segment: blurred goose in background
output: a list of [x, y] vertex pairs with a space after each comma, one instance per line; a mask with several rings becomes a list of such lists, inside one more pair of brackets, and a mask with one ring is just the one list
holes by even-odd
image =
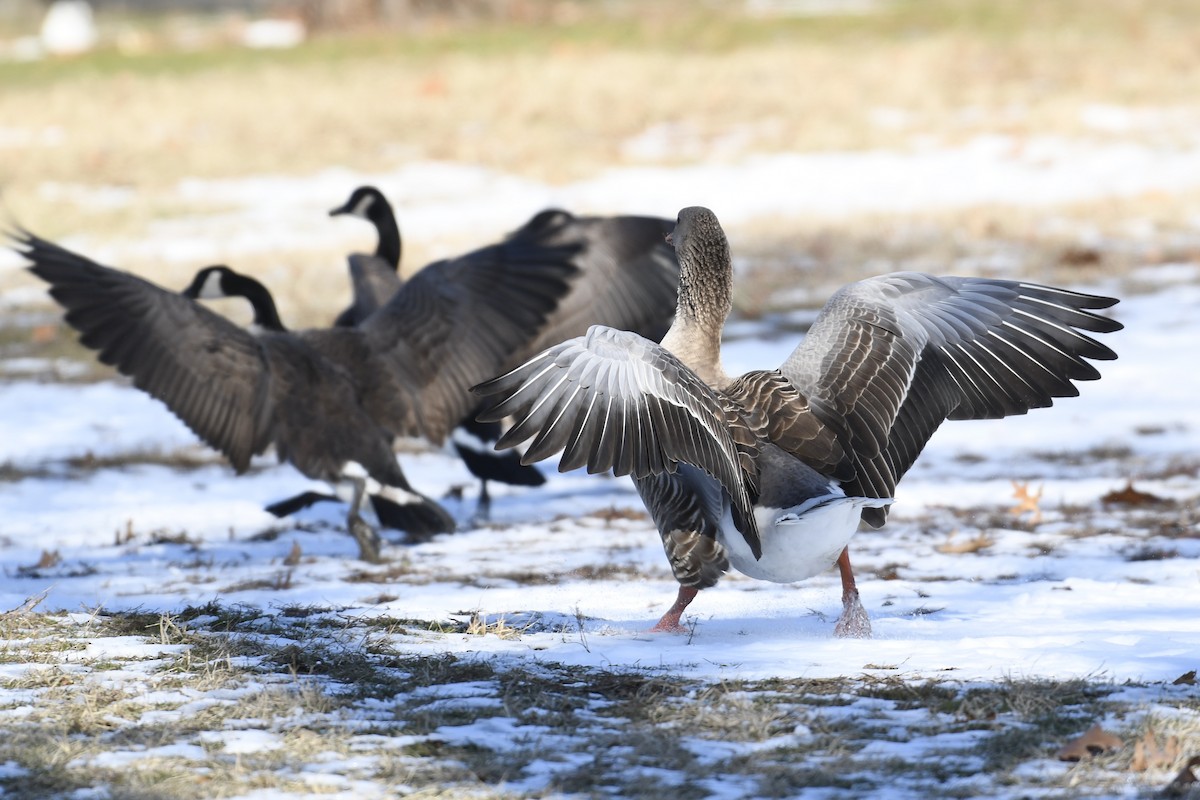
[[402, 250], [399, 228], [391, 205], [378, 188], [367, 185], [355, 189], [345, 203], [329, 211], [330, 216], [348, 215], [364, 219], [372, 223], [377, 233], [377, 247], [373, 253], [352, 253], [347, 257], [353, 295], [352, 304], [338, 315], [334, 324], [338, 326], [354, 326], [385, 304], [401, 288], [402, 280], [398, 272]]
[[[335, 326], [352, 327], [366, 319], [400, 290], [403, 284], [399, 269], [402, 247], [399, 229], [392, 206], [377, 187], [365, 185], [356, 188], [345, 203], [329, 212], [330, 216], [347, 215], [359, 217], [372, 223], [377, 233], [377, 246], [374, 254], [352, 253], [348, 257], [353, 303], [335, 318]], [[482, 481], [477, 516], [485, 519], [491, 504], [486, 482], [494, 479], [511, 485], [540, 486], [546, 479], [536, 467], [524, 465], [516, 454], [495, 452], [493, 446], [501, 431], [499, 424], [479, 423], [471, 413], [452, 433], [451, 441], [468, 470]], [[268, 510], [283, 516], [297, 511], [315, 502], [326, 500], [328, 496], [308, 492], [268, 506]]]
[[[582, 333], [593, 323], [636, 332], [657, 342], [666, 331], [675, 311], [679, 264], [665, 238], [674, 225], [669, 219], [636, 216], [578, 217], [558, 208], [539, 212], [508, 238], [537, 241], [547, 246], [576, 248], [579, 271], [572, 279], [570, 290], [547, 317], [545, 325], [520, 347], [506, 369], [547, 346]], [[378, 232], [378, 245], [374, 255], [355, 253], [349, 256], [354, 302], [336, 318], [336, 325], [356, 325], [366, 318], [403, 286], [397, 272], [402, 249], [399, 228], [391, 205], [376, 186], [360, 186], [330, 215], [347, 214], [370, 220]], [[502, 432], [501, 422], [479, 422], [473, 410], [456, 425], [450, 441], [469, 471], [481, 481], [476, 518], [486, 519], [490, 508], [489, 481], [521, 486], [542, 486], [546, 477], [534, 466], [522, 464], [518, 453], [498, 453], [493, 447]], [[297, 505], [285, 500], [281, 508], [295, 509]]]
[[[378, 560], [379, 535], [358, 516], [368, 478], [396, 490], [388, 498], [419, 508], [428, 518], [425, 532], [454, 530], [454, 520], [436, 504], [410, 490], [390, 447], [395, 436], [415, 436], [440, 444], [477, 403], [468, 388], [500, 371], [543, 326], [579, 269], [571, 262], [576, 250], [516, 239], [418, 273], [387, 305], [357, 327], [254, 334], [187, 298], [124, 272], [104, 266], [29, 233], [14, 235], [16, 250], [31, 262], [31, 272], [51, 284], [51, 295], [67, 310], [66, 321], [80, 331], [82, 344], [98, 351], [100, 360], [133, 377], [135, 385], [162, 401], [204, 441], [227, 456], [238, 473], [273, 442], [279, 455], [309, 477], [351, 486], [349, 525], [365, 560]], [[193, 291], [198, 297], [227, 293], [228, 273], [216, 269], [201, 277]]]
[[[16, 249], [31, 262], [30, 271], [51, 285], [50, 293], [66, 310], [65, 320], [79, 331], [82, 344], [97, 351], [100, 360], [132, 378], [134, 385], [161, 401], [205, 442], [226, 456], [239, 475], [248, 469], [251, 458], [273, 444], [279, 457], [310, 478], [325, 481], [346, 492], [350, 507], [346, 524], [366, 560], [379, 560], [378, 535], [359, 515], [366, 491], [385, 495], [406, 513], [408, 527], [422, 535], [454, 530], [454, 521], [437, 504], [411, 489], [391, 449], [392, 436], [368, 410], [362, 388], [331, 352], [337, 343], [303, 333], [278, 332], [278, 317], [262, 285], [221, 266], [201, 271], [185, 296], [127, 273], [109, 268], [31, 234], [16, 234]], [[191, 299], [236, 291], [257, 298], [255, 323], [264, 330], [256, 334], [242, 328]]]
[[1073, 382], [1100, 378], [1088, 360], [1113, 360], [1114, 352], [1083, 333], [1119, 331], [1121, 324], [1090, 311], [1112, 306], [1117, 300], [1015, 281], [894, 273], [843, 286], [826, 304], [806, 337], [778, 369], [750, 372], [735, 379], [726, 374], [720, 360], [721, 333], [731, 306], [732, 273], [727, 239], [713, 211], [694, 206], [681, 211], [671, 237], [681, 265], [678, 311], [660, 346], [632, 333], [596, 326], [585, 335], [554, 346], [514, 370], [475, 389], [489, 400], [482, 419], [514, 418], [498, 448], [533, 439], [524, 457], [531, 462], [563, 449], [559, 468], [630, 474], [659, 531], [679, 588], [676, 601], [652, 630], [682, 631], [681, 615], [700, 590], [714, 585], [731, 566], [752, 577], [778, 582], [803, 580], [837, 563], [843, 588], [843, 611], [834, 631], [841, 636], [869, 636], [871, 624], [858, 596], [846, 546], [862, 520], [877, 528], [885, 522], [896, 485], [943, 420], [998, 418], [1052, 405], [1052, 398], [1078, 395]]
[[[228, 298], [241, 298], [249, 302], [253, 313], [253, 318], [248, 330], [255, 335], [265, 332], [286, 333], [273, 297], [265, 285], [253, 278], [237, 272], [225, 265], [216, 265], [199, 270], [190, 285], [182, 292], [183, 296], [192, 299], [214, 300]], [[383, 526], [405, 531], [410, 540], [420, 540], [435, 534], [452, 531], [454, 527], [453, 520], [434, 504], [398, 503], [387, 496], [387, 492], [377, 488], [366, 493], [379, 521]], [[288, 516], [317, 503], [343, 501], [345, 496], [307, 491], [281, 501], [267, 505], [264, 509], [278, 517]]]

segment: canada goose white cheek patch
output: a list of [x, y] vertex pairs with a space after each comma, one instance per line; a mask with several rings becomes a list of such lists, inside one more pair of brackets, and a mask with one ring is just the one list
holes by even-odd
[[222, 286], [222, 278], [221, 274], [215, 271], [210, 271], [206, 276], [196, 296], [200, 299], [210, 300], [223, 298], [227, 296]]
[[367, 218], [370, 210], [374, 202], [374, 198], [368, 195], [360, 199], [351, 210], [351, 214], [358, 217]]

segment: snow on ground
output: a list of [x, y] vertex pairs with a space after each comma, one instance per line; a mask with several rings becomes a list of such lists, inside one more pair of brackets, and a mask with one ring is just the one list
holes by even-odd
[[[297, 520], [317, 535], [265, 514], [263, 504], [317, 485], [264, 457], [257, 472], [239, 479], [220, 462], [191, 470], [141, 463], [74, 474], [62, 459], [87, 452], [100, 456], [195, 447], [192, 436], [165, 408], [133, 388], [111, 383], [80, 387], [17, 383], [0, 390], [0, 461], [43, 473], [0, 484], [3, 557], [9, 577], [0, 591], [0, 607], [9, 608], [44, 590], [43, 609], [176, 609], [214, 599], [270, 607], [299, 602], [351, 607], [360, 614], [442, 619], [476, 608], [488, 614], [585, 614], [594, 633], [588, 650], [549, 634], [494, 645], [535, 658], [586, 664], [666, 664], [684, 673], [710, 677], [838, 676], [876, 662], [931, 676], [948, 668], [975, 680], [1011, 675], [1070, 677], [1102, 673], [1116, 680], [1162, 681], [1193, 668], [1200, 648], [1200, 620], [1188, 612], [1187, 598], [1198, 588], [1200, 543], [1188, 538], [1169, 543], [1179, 554], [1163, 560], [1129, 561], [1130, 548], [1165, 545], [1158, 538], [1132, 539], [1098, 501], [1132, 478], [1137, 488], [1188, 506], [1200, 492], [1194, 470], [1158, 477], [1200, 451], [1200, 378], [1185, 368], [1200, 330], [1200, 285], [1127, 299], [1114, 311], [1127, 327], [1108, 339], [1121, 358], [1102, 367], [1103, 380], [1082, 386], [1083, 395], [1015, 420], [946, 424], [899, 487], [893, 522], [881, 531], [860, 532], [852, 546], [864, 576], [894, 559], [913, 580], [866, 580], [861, 590], [875, 622], [876, 638], [862, 643], [833, 639], [829, 620], [839, 613], [839, 586], [834, 572], [798, 585], [774, 585], [732, 575], [694, 604], [698, 633], [690, 639], [642, 634], [673, 597], [672, 583], [655, 534], [645, 518], [615, 522], [587, 515], [610, 508], [641, 509], [629, 480], [556, 473], [548, 462], [549, 485], [537, 491], [497, 487], [493, 527], [470, 528], [474, 489], [468, 473], [445, 452], [400, 456], [420, 489], [437, 498], [456, 485], [470, 486], [463, 501], [446, 501], [465, 529], [427, 544], [393, 547], [388, 557], [412, 559], [419, 581], [346, 582], [356, 548], [340, 529], [340, 506], [317, 507]], [[922, 526], [945, 509], [991, 509], [1001, 515], [1012, 505], [1012, 480], [1042, 487], [1045, 521], [1031, 530], [996, 530], [984, 520], [977, 527], [998, 539], [988, 551], [947, 557], [932, 550], [949, 532], [926, 533]], [[727, 366], [734, 371], [778, 364], [795, 341], [771, 338], [731, 345]], [[608, 587], [572, 577], [572, 570], [623, 563], [656, 577]], [[230, 589], [279, 570], [294, 541], [306, 555], [287, 588]], [[22, 577], [17, 568], [35, 564], [43, 550], [57, 551], [62, 563]], [[1036, 556], [1042, 531], [1069, 534], [1052, 554]], [[430, 650], [479, 648], [479, 640], [429, 642]], [[1070, 540], [1085, 523], [1113, 527], [1108, 534]], [[502, 576], [529, 573], [559, 576], [544, 586]], [[188, 544], [147, 544], [148, 535], [185, 535]], [[253, 535], [273, 526], [283, 530], [273, 542], [252, 542]], [[399, 595], [384, 604], [366, 602], [383, 591]], [[136, 537], [127, 545], [114, 542], [130, 530]], [[912, 614], [919, 607], [945, 609], [935, 614]], [[975, 526], [969, 514], [956, 524]]]
[[[411, 546], [393, 531], [383, 567], [361, 565], [337, 504], [318, 506], [286, 521], [268, 516], [262, 505], [316, 485], [268, 457], [239, 479], [159, 403], [119, 381], [86, 386], [11, 380], [0, 388], [0, 562], [0, 610], [43, 594], [38, 611], [175, 613], [211, 602], [260, 610], [269, 617], [300, 606], [334, 610], [348, 626], [389, 620], [477, 621], [506, 636], [407, 630], [390, 635], [396, 652], [437, 659], [446, 653], [535, 669], [655, 670], [704, 682], [901, 675], [912, 681], [953, 679], [967, 684], [1037, 678], [1162, 685], [1200, 666], [1200, 618], [1193, 612], [1199, 584], [1200, 410], [1195, 345], [1200, 339], [1200, 268], [1184, 265], [1144, 276], [1157, 289], [1126, 299], [1111, 312], [1127, 327], [1103, 339], [1121, 356], [1077, 397], [1013, 420], [946, 424], [899, 487], [893, 518], [882, 531], [861, 531], [850, 545], [876, 635], [860, 642], [833, 638], [841, 591], [834, 572], [794, 585], [774, 585], [731, 574], [692, 604], [690, 635], [646, 635], [676, 591], [658, 539], [627, 479], [555, 473], [541, 490], [495, 487], [491, 524], [472, 524], [476, 485], [447, 451], [400, 455], [417, 488], [436, 498], [463, 486], [462, 498], [443, 500], [462, 525], [458, 533]], [[1093, 149], [1069, 153], [1051, 141], [1016, 151], [998, 139], [929, 153], [789, 156], [718, 167], [626, 170], [556, 190], [452, 165], [425, 165], [373, 179], [397, 197], [403, 222], [434, 233], [457, 225], [502, 227], [496, 205], [519, 218], [551, 201], [586, 210], [641, 210], [667, 214], [682, 204], [709, 203], [734, 222], [762, 214], [888, 210], [989, 201], [1060, 202], [1084, 195], [1200, 186], [1200, 153]], [[186, 184], [181, 191], [242, 208], [227, 218], [167, 222], [153, 239], [121, 246], [176, 249], [172, 257], [204, 262], [205, 226], [243, 227], [244, 247], [270, 248], [285, 227], [325, 206], [364, 176], [331, 173], [320, 176]], [[249, 756], [283, 747], [279, 732], [251, 727], [203, 733], [184, 742], [94, 755], [109, 767], [144, 758], [201, 759], [207, 747]], [[778, 365], [797, 341], [764, 325], [741, 324], [725, 358], [730, 372]], [[554, 736], [487, 714], [457, 729], [441, 728], [439, 741], [496, 748]], [[867, 755], [934, 760], [948, 749], [970, 754], [975, 734], [928, 734], [874, 745]], [[306, 786], [379, 797], [376, 790], [335, 774], [350, 762], [313, 760], [299, 780]], [[88, 644], [90, 658], [166, 658], [172, 647], [116, 637]], [[559, 760], [530, 762], [511, 790], [536, 792], [580, 757], [565, 750]], [[442, 685], [428, 702], [487, 703], [491, 683]], [[751, 796], [755, 782], [730, 775], [705, 785], [713, 797]], [[1163, 501], [1141, 508], [1101, 500], [1129, 483]], [[1014, 511], [1014, 480], [1041, 494], [1039, 519]], [[13, 719], [30, 712], [21, 689], [0, 691], [0, 710]], [[793, 734], [753, 745], [764, 751], [798, 746], [808, 735], [799, 723]], [[734, 758], [746, 744], [716, 745], [715, 760]], [[1037, 780], [1063, 774], [1054, 762], [1036, 763]], [[7, 679], [38, 668], [18, 662], [3, 665]], [[442, 184], [444, 198], [410, 190]], [[887, 724], [905, 726], [903, 713], [893, 708]], [[928, 796], [918, 784], [893, 796]], [[1119, 292], [1115, 283], [1078, 289]]]

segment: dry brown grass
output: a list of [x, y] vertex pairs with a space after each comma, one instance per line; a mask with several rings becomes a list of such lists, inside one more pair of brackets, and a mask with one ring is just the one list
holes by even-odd
[[[700, 683], [652, 669], [612, 671], [553, 663], [409, 652], [402, 631], [384, 631], [318, 607], [292, 607], [277, 615], [213, 604], [172, 615], [132, 612], [83, 618], [23, 611], [0, 614], [0, 635], [14, 664], [30, 664], [28, 673], [0, 681], [5, 708], [29, 708], [9, 721], [0, 759], [29, 772], [0, 778], [3, 790], [18, 798], [60, 796], [86, 786], [105, 786], [114, 797], [233, 797], [259, 788], [310, 794], [320, 788], [307, 778], [327, 764], [331, 778], [419, 797], [526, 797], [568, 792], [705, 798], [715, 782], [734, 780], [759, 797], [791, 796], [804, 785], [879, 794], [898, 782], [935, 795], [948, 779], [968, 781], [971, 796], [1002, 796], [1013, 788], [1097, 790], [1118, 785], [1161, 786], [1167, 767], [1142, 777], [1131, 773], [1129, 748], [1059, 775], [1038, 766], [1062, 743], [1099, 719], [1129, 742], [1148, 731], [1178, 740], [1180, 759], [1196, 750], [1195, 703], [1180, 692], [1092, 680], [976, 682], [966, 685], [950, 680], [915, 680], [902, 676]], [[145, 654], [81, 660], [73, 645], [114, 636], [187, 647], [176, 656], [144, 662]], [[272, 738], [273, 748], [240, 752], [227, 745], [231, 731], [260, 731]], [[492, 721], [514, 735], [498, 734], [494, 743], [457, 740], [454, 730]], [[205, 760], [196, 762], [183, 751], [145, 751], [170, 745], [201, 746]], [[519, 788], [526, 779], [546, 773], [547, 787], [530, 791]], [[887, 755], [889, 747], [912, 742], [911, 759]], [[433, 632], [435, 623], [411, 620], [413, 627]], [[455, 640], [473, 631], [458, 629], [445, 635]], [[60, 643], [56, 651], [43, 647], [51, 637]]]
[[[37, 186], [47, 181], [128, 186], [142, 193], [189, 176], [229, 176], [262, 172], [299, 173], [340, 164], [370, 173], [422, 158], [472, 162], [550, 181], [577, 178], [630, 158], [623, 145], [655, 124], [680, 126], [680, 162], [752, 151], [888, 146], [917, 133], [951, 141], [986, 132], [1082, 134], [1081, 108], [1099, 102], [1159, 108], [1192, 107], [1200, 64], [1200, 11], [1186, 3], [1085, 2], [992, 4], [976, 2], [896, 4], [869, 18], [829, 23], [747, 19], [718, 11], [697, 11], [679, 3], [659, 3], [633, 20], [594, 19], [559, 29], [505, 27], [318, 43], [285, 58], [212, 57], [201, 62], [109, 62], [24, 81], [18, 72], [0, 94], [0, 120], [28, 131], [60, 130], [59, 145], [28, 148], [4, 167], [5, 192], [30, 223], [53, 228], [53, 203], [37, 203]], [[900, 109], [907, 115], [900, 128], [874, 121], [879, 109]], [[1155, 136], [1190, 135], [1195, 111], [1174, 129], [1161, 125]]]

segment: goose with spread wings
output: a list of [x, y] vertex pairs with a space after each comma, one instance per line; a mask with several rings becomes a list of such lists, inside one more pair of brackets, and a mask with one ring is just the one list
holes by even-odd
[[577, 249], [513, 238], [479, 255], [451, 260], [417, 274], [382, 308], [357, 327], [252, 333], [190, 299], [126, 272], [108, 267], [27, 232], [14, 233], [14, 248], [31, 262], [29, 270], [50, 285], [50, 293], [66, 310], [66, 321], [80, 332], [82, 344], [97, 351], [99, 359], [133, 378], [134, 385], [160, 400], [210, 446], [224, 454], [238, 473], [248, 469], [251, 457], [274, 445], [279, 456], [308, 476], [351, 488], [352, 500], [347, 522], [365, 560], [379, 559], [379, 536], [358, 514], [368, 479], [395, 490], [399, 500], [424, 509], [426, 532], [454, 530], [454, 520], [434, 502], [414, 492], [405, 479], [391, 448], [395, 436], [415, 436], [440, 444], [478, 402], [469, 387], [502, 369], [538, 332], [569, 289]]
[[870, 623], [855, 586], [847, 546], [861, 520], [877, 528], [884, 524], [897, 484], [943, 420], [1002, 418], [1052, 404], [1053, 399], [1078, 395], [1074, 382], [1100, 378], [1090, 360], [1112, 360], [1116, 354], [1087, 334], [1118, 331], [1122, 325], [1096, 312], [1118, 302], [1114, 299], [1016, 281], [903, 272], [879, 276], [845, 286], [828, 301], [805, 338], [777, 370], [754, 371], [732, 379], [720, 362], [721, 333], [731, 306], [732, 273], [727, 239], [713, 211], [692, 206], [681, 211], [671, 237], [681, 266], [677, 316], [660, 346], [627, 332], [596, 326], [582, 336], [551, 347], [514, 370], [475, 388], [489, 403], [484, 420], [511, 415], [515, 422], [498, 447], [532, 440], [523, 458], [530, 462], [563, 450], [559, 468], [630, 474], [660, 534], [679, 589], [675, 602], [652, 630], [681, 631], [681, 615], [700, 590], [713, 586], [731, 566], [752, 577], [778, 582], [802, 580], [837, 564], [843, 586], [843, 610], [834, 631], [843, 636], [869, 636]]
[[[248, 328], [254, 335], [266, 332], [287, 333], [270, 290], [259, 281], [222, 264], [199, 269], [190, 285], [182, 292], [183, 296], [195, 300], [215, 300], [239, 298], [249, 303], [254, 316]], [[380, 523], [384, 526], [405, 532], [409, 541], [421, 541], [433, 535], [454, 530], [454, 520], [435, 503], [408, 490], [397, 498], [397, 492], [380, 485], [365, 491]], [[285, 517], [318, 503], [350, 500], [353, 506], [353, 494], [331, 494], [309, 490], [265, 506], [265, 510], [279, 517]]]

